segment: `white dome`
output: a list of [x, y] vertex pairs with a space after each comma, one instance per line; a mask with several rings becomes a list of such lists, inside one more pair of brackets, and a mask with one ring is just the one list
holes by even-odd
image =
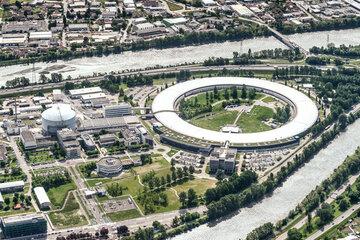
[[75, 111], [71, 109], [70, 105], [66, 104], [55, 104], [49, 109], [45, 110], [42, 114], [42, 118], [48, 120], [48, 121], [59, 122], [63, 122], [71, 119], [75, 117], [76, 115]]

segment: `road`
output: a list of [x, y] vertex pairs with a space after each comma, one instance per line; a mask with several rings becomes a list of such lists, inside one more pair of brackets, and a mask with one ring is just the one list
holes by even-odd
[[360, 209], [360, 203], [358, 203], [343, 213], [338, 217], [335, 219], [330, 223], [326, 225], [321, 229], [316, 232], [307, 238], [307, 240], [313, 240], [317, 239], [324, 233], [330, 229], [334, 226], [339, 224], [342, 222], [352, 214], [359, 209]]
[[[334, 201], [335, 201], [336, 197], [340, 195], [345, 191], [347, 187], [355, 183], [356, 179], [360, 176], [360, 173], [357, 173], [359, 174], [350, 177], [346, 183], [341, 186], [335, 191], [331, 194], [331, 196], [326, 199], [325, 202], [330, 204], [331, 203]], [[307, 223], [307, 216], [303, 218], [300, 221], [294, 225], [293, 228], [299, 229]], [[285, 232], [276, 238], [276, 240], [286, 240], [287, 238], [287, 232]], [[315, 212], [314, 210], [311, 214], [313, 218], [315, 216]]]
[[[250, 65], [246, 66], [238, 65], [210, 66], [212, 67], [198, 65], [170, 67], [161, 68], [144, 70], [138, 70], [113, 74], [116, 76], [128, 76], [138, 74], [146, 75], [150, 76], [165, 73], [177, 73], [181, 70], [188, 70], [192, 72], [199, 72], [212, 70], [217, 71], [221, 70], [225, 68], [229, 70], [247, 70], [252, 71], [257, 70], [268, 71], [272, 71], [279, 67], [287, 67], [297, 65], [295, 64], [280, 64], [272, 66], [266, 65]], [[0, 96], [5, 96], [15, 94], [19, 94], [27, 92], [33, 92], [41, 90], [52, 89], [59, 88], [64, 86], [66, 82], [80, 83], [85, 80], [92, 82], [97, 82], [103, 80], [105, 76], [89, 76], [68, 80], [64, 80], [58, 83], [50, 83], [38, 85], [33, 85], [24, 87], [7, 89], [2, 89], [0, 92]]]

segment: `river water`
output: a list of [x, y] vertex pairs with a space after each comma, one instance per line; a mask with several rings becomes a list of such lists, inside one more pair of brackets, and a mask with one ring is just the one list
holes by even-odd
[[181, 235], [174, 238], [176, 240], [216, 240], [220, 239], [233, 240], [244, 239], [249, 232], [267, 222], [271, 222], [275, 223], [288, 215], [289, 211], [295, 208], [311, 191], [324, 180], [329, 177], [336, 167], [338, 167], [348, 155], [354, 153], [360, 142], [360, 120], [357, 120], [355, 123], [348, 127], [347, 131], [341, 134], [329, 144], [326, 148], [322, 150], [309, 162], [287, 179], [287, 181], [280, 188], [276, 189], [271, 197], [266, 198], [261, 202], [250, 208], [244, 208], [236, 215], [213, 226], [203, 225], [187, 233]]
[[[268, 38], [258, 38], [236, 42], [215, 43], [197, 46], [192, 46], [159, 50], [154, 49], [136, 52], [127, 52], [117, 55], [112, 55], [105, 57], [99, 57], [75, 59], [68, 61], [60, 61], [49, 63], [36, 63], [34, 66], [35, 74], [33, 74], [31, 65], [16, 65], [4, 67], [0, 67], [0, 86], [4, 85], [8, 80], [23, 76], [27, 77], [32, 81], [39, 79], [40, 72], [45, 72], [49, 73], [54, 72], [62, 73], [64, 77], [71, 76], [71, 77], [86, 76], [92, 75], [94, 72], [98, 73], [123, 71], [129, 69], [141, 69], [149, 67], [162, 66], [167, 66], [192, 62], [200, 62], [212, 57], [231, 57], [234, 51], [243, 52], [247, 52], [250, 48], [253, 52], [266, 49], [283, 48], [287, 47], [273, 37]], [[348, 30], [319, 32], [289, 35], [289, 38], [298, 44], [307, 49], [313, 46], [327, 46], [328, 40], [338, 45], [342, 44], [349, 45], [360, 44], [360, 28]]]

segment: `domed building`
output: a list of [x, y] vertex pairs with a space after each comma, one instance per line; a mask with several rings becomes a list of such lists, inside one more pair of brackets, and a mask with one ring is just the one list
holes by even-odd
[[55, 104], [50, 108], [46, 110], [42, 113], [42, 128], [44, 132], [51, 134], [56, 134], [57, 131], [62, 129], [64, 128], [75, 129], [76, 127], [76, 112], [67, 104], [57, 103], [59, 104]]

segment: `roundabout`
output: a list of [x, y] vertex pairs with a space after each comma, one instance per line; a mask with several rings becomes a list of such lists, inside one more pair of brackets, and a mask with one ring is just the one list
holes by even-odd
[[[255, 78], [233, 77], [212, 77], [192, 80], [177, 84], [166, 89], [158, 94], [154, 100], [152, 106], [152, 111], [157, 120], [166, 128], [178, 134], [218, 145], [228, 141], [233, 145], [252, 145], [256, 144], [265, 145], [270, 145], [279, 142], [283, 142], [292, 141], [303, 134], [317, 121], [318, 115], [318, 111], [314, 102], [304, 94], [290, 87], [280, 84]], [[220, 132], [195, 126], [186, 121], [179, 116], [178, 109], [181, 100], [190, 96], [217, 88], [220, 89], [234, 87], [245, 87], [249, 89], [254, 89], [259, 92], [265, 93], [286, 102], [291, 107], [292, 115], [292, 119], [288, 122], [280, 127], [275, 129], [253, 133], [238, 133]]]

